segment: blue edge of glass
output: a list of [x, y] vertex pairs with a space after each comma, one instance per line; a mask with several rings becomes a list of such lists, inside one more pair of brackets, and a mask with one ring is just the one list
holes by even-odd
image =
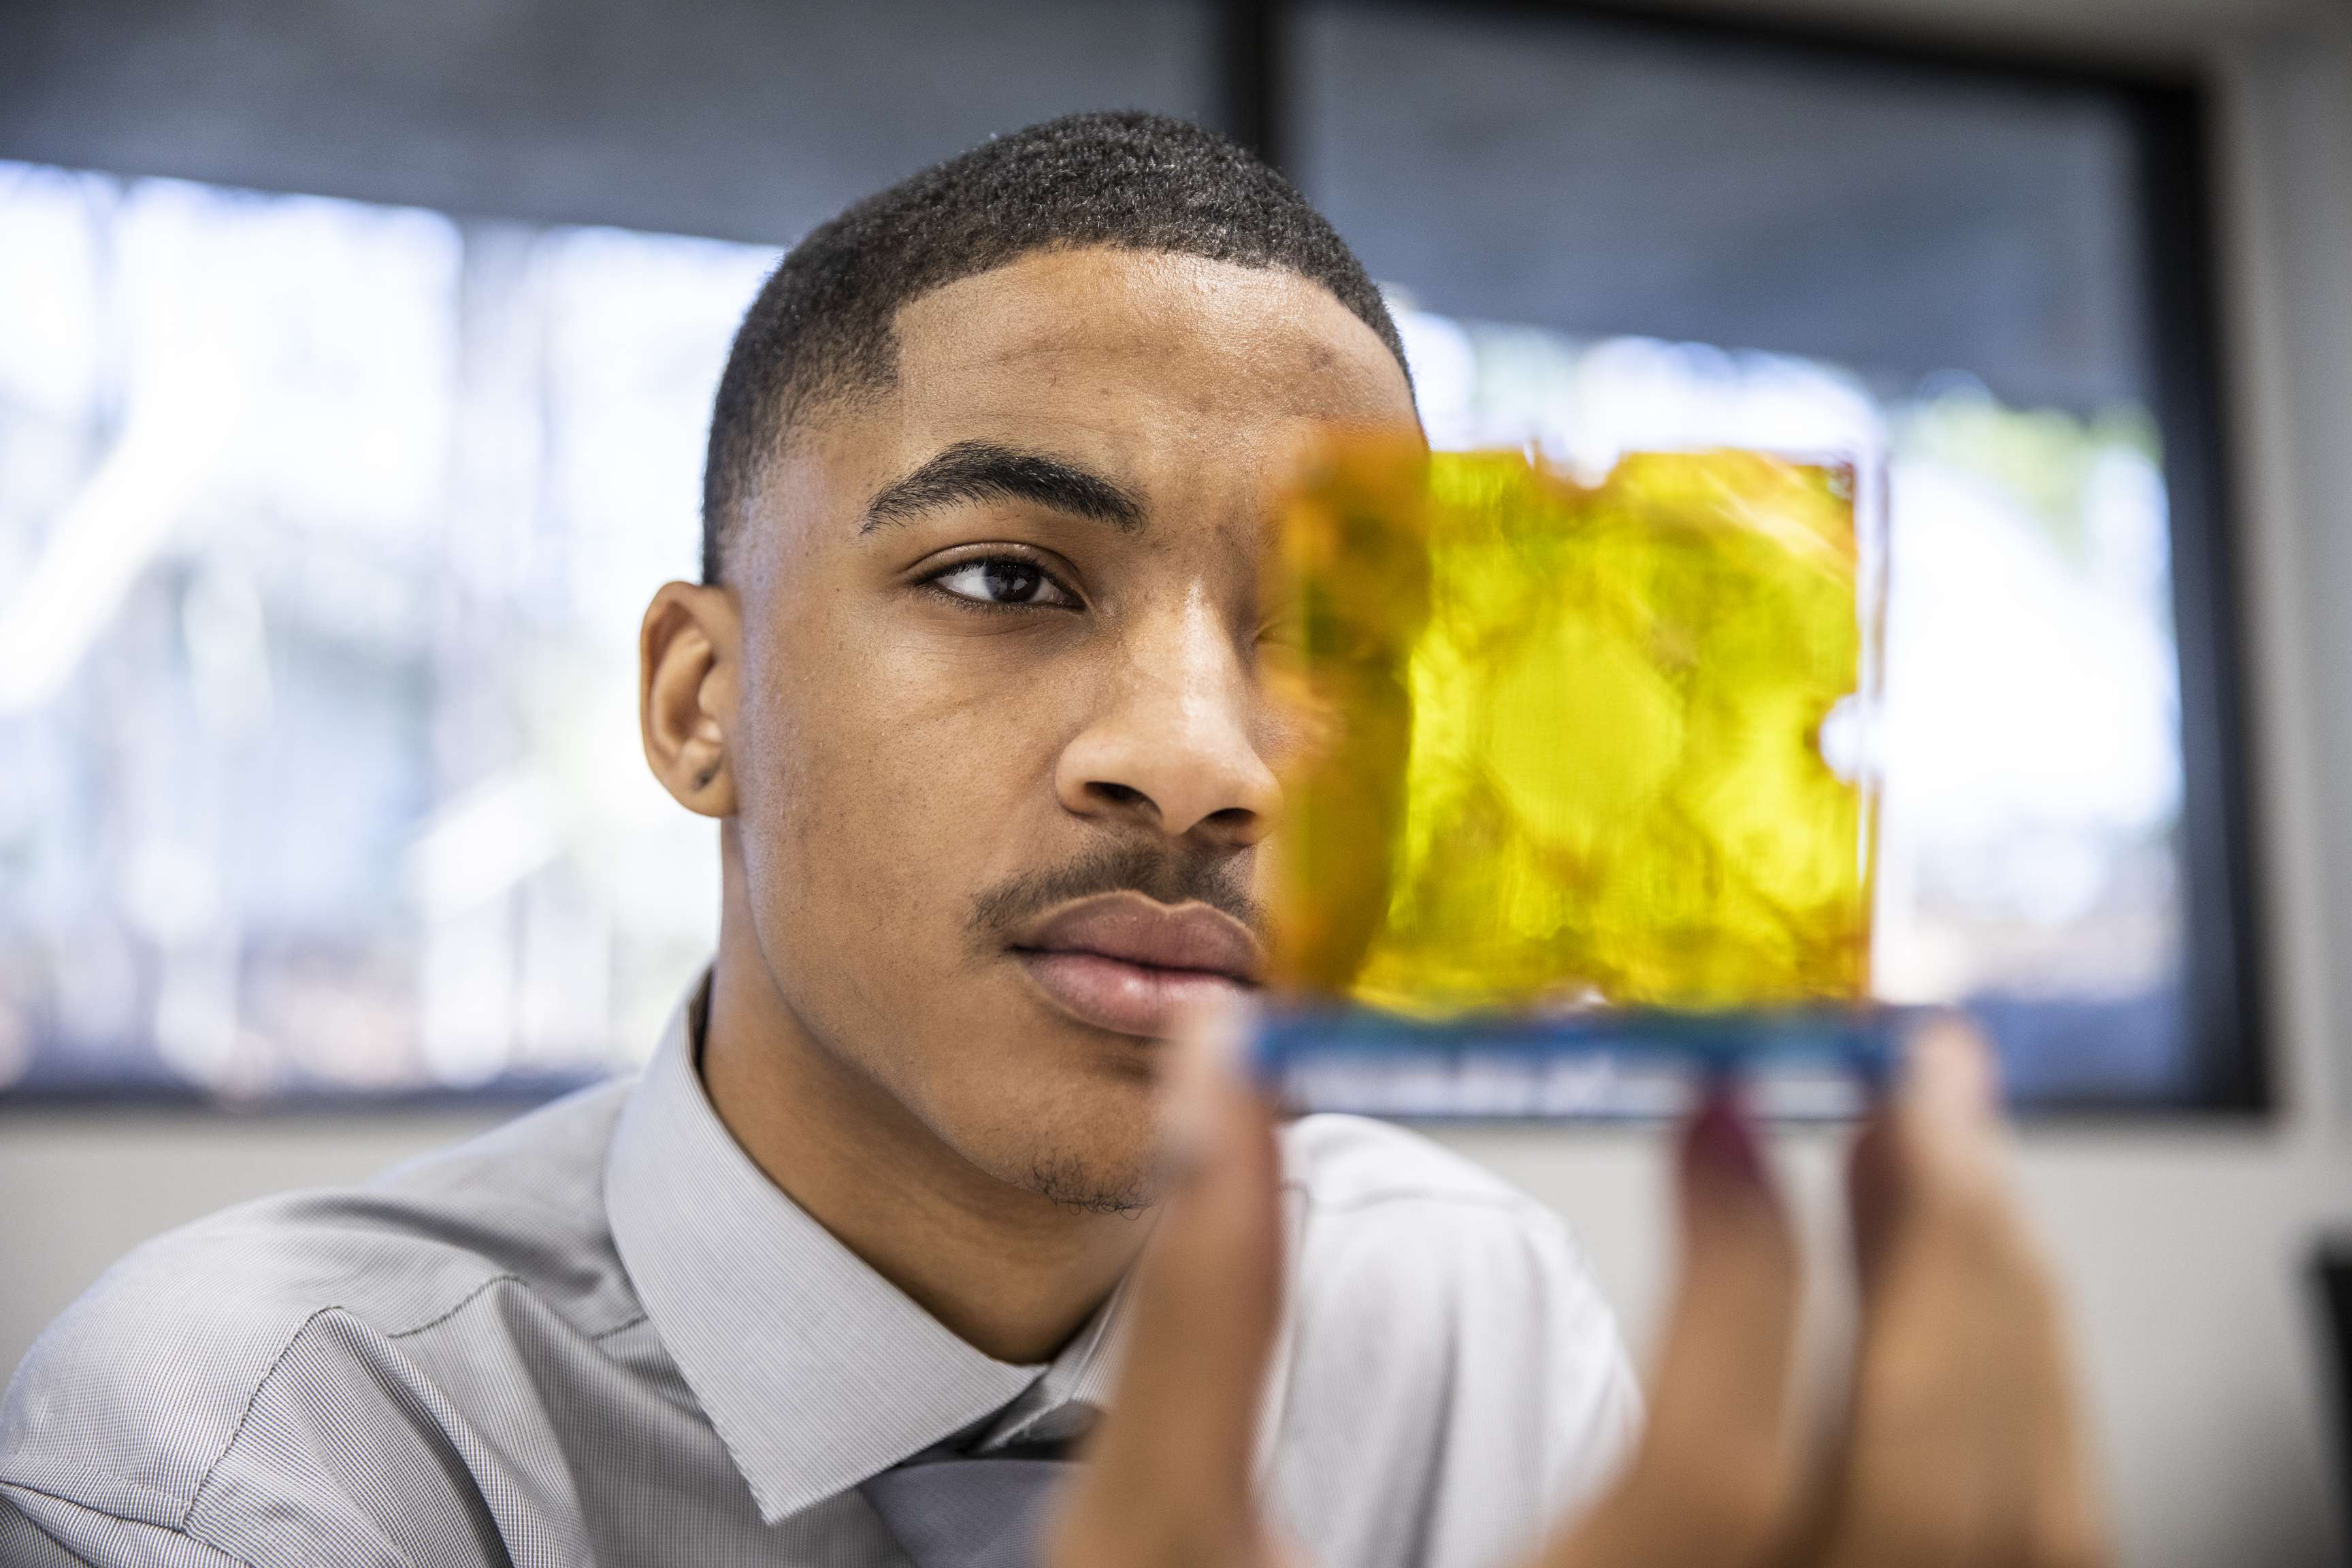
[[1577, 1061], [1609, 1062], [1633, 1068], [1682, 1070], [1702, 1079], [1736, 1080], [1790, 1069], [1843, 1074], [1871, 1093], [1888, 1081], [1904, 1033], [1931, 1009], [1886, 1005], [1702, 1012], [1609, 1008], [1559, 1016], [1482, 1013], [1431, 1021], [1365, 1008], [1276, 1005], [1260, 1014], [1250, 1059], [1262, 1081], [1278, 1085], [1303, 1066], [1328, 1063], [1374, 1072], [1388, 1065], [1423, 1068], [1505, 1063], [1534, 1068]]

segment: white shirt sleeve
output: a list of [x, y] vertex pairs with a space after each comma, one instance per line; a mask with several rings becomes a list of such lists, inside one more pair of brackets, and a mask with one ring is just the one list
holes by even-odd
[[1607, 1482], [1628, 1452], [1641, 1423], [1641, 1396], [1613, 1319], [1566, 1226], [1538, 1204], [1452, 1154], [1402, 1131], [1349, 1118], [1312, 1117], [1288, 1132], [1294, 1281], [1276, 1399], [1268, 1502], [1312, 1562], [1328, 1568], [1499, 1568], [1522, 1557]]

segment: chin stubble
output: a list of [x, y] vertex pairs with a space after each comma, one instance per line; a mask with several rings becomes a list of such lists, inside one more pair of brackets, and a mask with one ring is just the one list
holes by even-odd
[[1156, 1173], [1148, 1170], [1118, 1181], [1081, 1158], [1069, 1155], [1041, 1156], [1034, 1162], [1024, 1185], [1056, 1205], [1097, 1215], [1137, 1215], [1151, 1207], [1158, 1200], [1160, 1185]]

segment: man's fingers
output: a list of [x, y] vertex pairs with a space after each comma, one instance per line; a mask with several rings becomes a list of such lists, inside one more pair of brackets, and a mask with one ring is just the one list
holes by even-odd
[[1802, 1501], [1788, 1404], [1801, 1282], [1797, 1242], [1750, 1126], [1727, 1097], [1712, 1098], [1685, 1131], [1680, 1159], [1681, 1278], [1666, 1327], [1647, 1432], [1630, 1472], [1601, 1506], [1549, 1555], [1554, 1568], [1612, 1565], [1734, 1565], [1765, 1559], [1789, 1530]]
[[1087, 1468], [1055, 1529], [1050, 1562], [1063, 1565], [1188, 1563], [1210, 1568], [1269, 1561], [1251, 1489], [1256, 1419], [1279, 1315], [1283, 1267], [1278, 1154], [1270, 1113], [1238, 1069], [1247, 1021], [1237, 1010], [1204, 1016], [1169, 1047], [1162, 1118], [1168, 1187], [1158, 1227], [1130, 1284], [1122, 1366], [1111, 1410], [1088, 1448]]
[[2011, 1192], [1992, 1053], [1972, 1027], [1954, 1018], [1932, 1023], [1909, 1042], [1903, 1083], [1857, 1146], [1853, 1172], [1854, 1222], [1865, 1298], [1849, 1460], [1834, 1563], [1872, 1565], [1902, 1562], [2069, 1563], [2096, 1560], [2098, 1535], [2055, 1293]]
[[1795, 1240], [1751, 1128], [1730, 1100], [1717, 1097], [1696, 1117], [1684, 1140], [1681, 1159], [1682, 1280], [1669, 1322], [1656, 1392], [1655, 1421], [1662, 1428], [1711, 1431], [1755, 1454], [1777, 1452], [1794, 1334], [1800, 1274]]
[[1929, 1226], [1928, 1235], [1955, 1241], [1961, 1234], [2006, 1238], [2019, 1234], [2011, 1215], [1997, 1076], [1990, 1049], [1972, 1026], [1958, 1016], [1938, 1016], [1906, 1040], [1903, 1072], [1891, 1100], [1875, 1112], [1853, 1145], [1849, 1169], [1849, 1196], [1860, 1275], [1865, 1292], [1875, 1289], [1897, 1240], [1920, 1232], [1922, 1205], [1963, 1224]]

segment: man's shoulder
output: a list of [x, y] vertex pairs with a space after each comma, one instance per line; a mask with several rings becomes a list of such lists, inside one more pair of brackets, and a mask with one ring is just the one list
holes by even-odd
[[1287, 1124], [1282, 1135], [1286, 1184], [1303, 1197], [1311, 1213], [1318, 1215], [1387, 1208], [1429, 1207], [1443, 1211], [1490, 1211], [1507, 1223], [1557, 1226], [1555, 1216], [1538, 1201], [1490, 1172], [1423, 1136], [1391, 1123], [1351, 1115], [1316, 1114]]
[[1417, 1530], [1446, 1561], [1500, 1560], [1523, 1553], [1548, 1524], [1610, 1472], [1639, 1423], [1640, 1396], [1612, 1314], [1581, 1248], [1562, 1219], [1537, 1199], [1425, 1137], [1381, 1121], [1318, 1115], [1286, 1129], [1284, 1152], [1297, 1238], [1281, 1428], [1295, 1481], [1285, 1503], [1297, 1522], [1325, 1518], [1355, 1489], [1357, 1516], [1377, 1533]]
[[415, 1337], [502, 1281], [522, 1286], [589, 1334], [627, 1321], [635, 1309], [604, 1224], [601, 1194], [604, 1153], [625, 1085], [587, 1089], [462, 1145], [415, 1160], [361, 1186], [290, 1194], [232, 1208], [146, 1243], [114, 1266], [36, 1341], [0, 1402], [0, 1482], [49, 1490], [130, 1520], [175, 1523], [236, 1435], [271, 1374], [322, 1324], [338, 1323], [354, 1339], [387, 1345]]
[[1301, 1232], [1299, 1287], [1307, 1308], [1398, 1331], [1413, 1323], [1440, 1342], [1472, 1323], [1489, 1338], [1543, 1337], [1589, 1322], [1613, 1344], [1615, 1336], [1580, 1243], [1561, 1217], [1534, 1197], [1428, 1138], [1391, 1124], [1351, 1116], [1318, 1115], [1302, 1119], [1284, 1131], [1285, 1171]]

